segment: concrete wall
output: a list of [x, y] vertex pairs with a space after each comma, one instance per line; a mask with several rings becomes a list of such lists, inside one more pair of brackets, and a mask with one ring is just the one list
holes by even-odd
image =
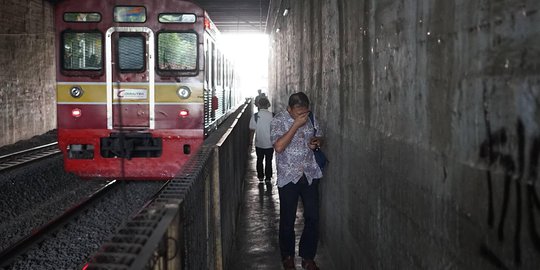
[[53, 14], [52, 6], [49, 2], [41, 0], [0, 0], [0, 7], [0, 142], [0, 146], [13, 143], [56, 128], [55, 81]]
[[[322, 242], [329, 247], [337, 269], [487, 269], [510, 268], [537, 269], [540, 264], [540, 208], [538, 176], [540, 145], [540, 2], [531, 0], [274, 0], [272, 4], [270, 89], [274, 109], [285, 108], [288, 94], [303, 90], [311, 97], [315, 113], [324, 124], [327, 137], [325, 148], [331, 162], [322, 185]], [[281, 15], [287, 6], [291, 10], [285, 18]]]

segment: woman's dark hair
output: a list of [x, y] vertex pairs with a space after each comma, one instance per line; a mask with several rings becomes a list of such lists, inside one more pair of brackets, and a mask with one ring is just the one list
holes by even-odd
[[289, 97], [288, 106], [292, 108], [295, 106], [309, 108], [309, 99], [305, 93], [301, 92], [298, 92], [293, 94]]

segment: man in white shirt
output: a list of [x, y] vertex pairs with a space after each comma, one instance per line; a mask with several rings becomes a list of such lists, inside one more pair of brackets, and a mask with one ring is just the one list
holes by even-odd
[[[253, 134], [255, 134], [255, 147], [257, 158], [256, 166], [258, 179], [262, 182], [264, 180], [268, 183], [270, 183], [273, 173], [272, 166], [272, 162], [274, 150], [273, 145], [270, 140], [270, 124], [273, 118], [273, 113], [268, 110], [270, 103], [268, 99], [264, 96], [258, 100], [259, 111], [253, 114], [251, 118], [249, 127], [251, 132], [250, 138], [253, 138]], [[265, 161], [263, 167], [263, 160]]]

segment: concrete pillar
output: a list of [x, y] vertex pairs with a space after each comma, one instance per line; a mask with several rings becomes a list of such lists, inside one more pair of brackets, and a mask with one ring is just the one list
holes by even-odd
[[27, 139], [35, 135], [44, 133], [56, 127], [54, 42], [52, 6], [48, 1], [38, 0], [25, 0], [23, 1], [3, 1], [0, 13], [0, 132], [0, 146], [13, 143], [19, 140]]

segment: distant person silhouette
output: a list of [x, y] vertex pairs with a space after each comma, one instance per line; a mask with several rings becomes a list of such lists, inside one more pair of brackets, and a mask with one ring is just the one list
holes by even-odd
[[264, 92], [263, 94], [261, 89], [258, 89], [258, 94], [255, 98], [254, 105], [259, 109], [260, 109], [259, 106], [260, 99], [264, 97], [265, 98], [267, 98], [265, 93]]

